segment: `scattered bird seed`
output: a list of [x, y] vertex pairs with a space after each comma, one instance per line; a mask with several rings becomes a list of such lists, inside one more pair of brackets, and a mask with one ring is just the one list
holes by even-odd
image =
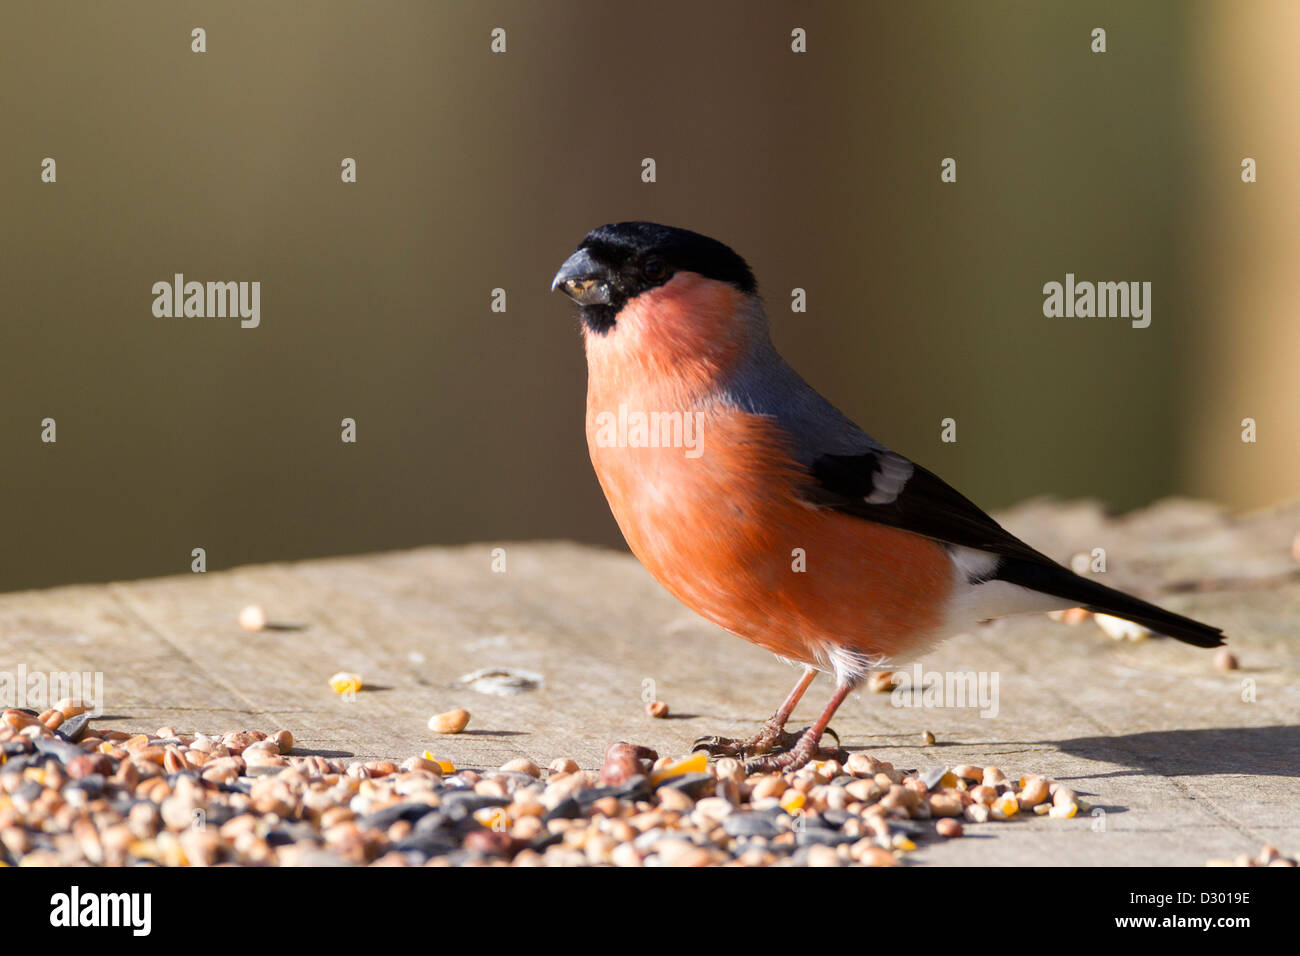
[[656, 700], [648, 703], [645, 708], [646, 712], [650, 717], [659, 719], [666, 718], [669, 713], [668, 705], [662, 701]]
[[873, 692], [880, 693], [886, 693], [891, 692], [894, 688], [895, 681], [894, 674], [888, 671], [878, 671], [872, 673], [868, 679], [868, 689]]
[[428, 728], [440, 734], [457, 734], [463, 731], [469, 723], [471, 713], [464, 709], [455, 709], [432, 716], [428, 723]]
[[1220, 647], [1216, 653], [1213, 662], [1216, 669], [1223, 671], [1231, 671], [1238, 670], [1240, 666], [1238, 658], [1226, 647]]
[[362, 688], [363, 684], [361, 676], [354, 673], [341, 671], [332, 676], [329, 681], [330, 687], [338, 694], [358, 693]]
[[264, 610], [258, 605], [248, 605], [239, 612], [238, 619], [240, 626], [246, 630], [254, 632], [265, 630], [267, 624], [267, 618]]
[[[624, 741], [610, 746], [600, 772], [582, 770], [573, 759], [559, 757], [547, 774], [525, 757], [509, 761], [499, 769], [460, 769], [428, 752], [398, 764], [389, 760], [343, 762], [313, 754], [293, 754], [293, 734], [244, 729], [219, 734], [181, 733], [167, 726], [152, 734], [131, 734], [88, 727], [89, 716], [56, 710], [45, 718], [11, 707], [0, 725], [0, 865], [326, 865], [896, 866], [928, 841], [961, 837], [965, 825], [1010, 820], [1032, 805], [1034, 812], [1064, 818], [1088, 807], [1072, 789], [1032, 774], [1012, 783], [998, 767], [935, 767], [922, 772], [897, 770], [893, 765], [861, 752], [841, 763], [823, 759], [791, 773], [747, 774], [740, 760], [724, 759], [710, 764], [702, 753], [660, 758], [653, 750]], [[1295, 865], [1271, 847], [1241, 865]], [[74, 720], [84, 717], [77, 742], [61, 733]]]
[[1092, 615], [1097, 624], [1111, 639], [1136, 641], [1146, 639], [1152, 632], [1140, 624], [1106, 614], [1097, 613]]
[[921, 736], [923, 745], [932, 745], [936, 743], [936, 736], [929, 730], [924, 730]]
[[1205, 865], [1212, 867], [1295, 867], [1300, 865], [1300, 861], [1296, 856], [1286, 857], [1275, 846], [1265, 845], [1257, 856], [1253, 858], [1243, 853], [1232, 860], [1222, 859], [1209, 859]]

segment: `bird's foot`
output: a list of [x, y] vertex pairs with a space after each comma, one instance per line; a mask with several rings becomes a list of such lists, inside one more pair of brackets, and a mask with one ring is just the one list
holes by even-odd
[[758, 734], [746, 739], [709, 736], [698, 738], [694, 741], [692, 752], [703, 751], [712, 757], [740, 757], [745, 758], [767, 754], [775, 750], [785, 750], [797, 744], [800, 735], [786, 732], [773, 721], [769, 720]]
[[798, 770], [814, 759], [825, 760], [836, 760], [842, 763], [847, 760], [848, 753], [838, 746], [839, 741], [838, 735], [829, 727], [823, 732], [834, 738], [836, 747], [820, 747], [821, 734], [814, 735], [812, 728], [808, 728], [796, 738], [793, 746], [780, 752], [757, 755], [745, 760], [744, 767], [747, 774], [764, 773], [778, 773]]

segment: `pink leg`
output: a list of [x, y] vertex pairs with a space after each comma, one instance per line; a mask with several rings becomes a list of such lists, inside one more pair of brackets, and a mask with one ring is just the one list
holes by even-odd
[[746, 761], [745, 768], [748, 773], [796, 770], [803, 766], [817, 754], [820, 740], [835, 712], [854, 687], [850, 684], [840, 684], [826, 707], [813, 725], [807, 729], [793, 748], [777, 755], [756, 756]]
[[805, 667], [804, 673], [775, 713], [765, 722], [761, 731], [753, 737], [743, 740], [713, 736], [700, 738], [695, 741], [693, 750], [703, 750], [713, 756], [751, 756], [769, 753], [776, 744], [783, 743], [784, 727], [795, 707], [818, 673], [814, 668]]

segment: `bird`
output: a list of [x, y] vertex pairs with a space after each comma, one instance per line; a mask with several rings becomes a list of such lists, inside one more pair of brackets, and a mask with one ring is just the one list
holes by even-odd
[[[748, 772], [794, 771], [821, 754], [844, 752], [820, 745], [836, 709], [875, 671], [893, 668], [983, 621], [1010, 615], [1080, 607], [1124, 619], [1204, 649], [1224, 643], [1222, 630], [1176, 614], [1072, 572], [1016, 537], [935, 474], [872, 437], [815, 390], [781, 357], [774, 345], [754, 274], [742, 257], [719, 240], [682, 228], [631, 220], [594, 228], [560, 267], [550, 286], [576, 303], [587, 363], [586, 430], [591, 464], [629, 549], [668, 592], [701, 616], [801, 669], [797, 684], [755, 735], [744, 739], [701, 737], [695, 749], [740, 758]], [[814, 723], [797, 735], [784, 728], [794, 709], [818, 674], [833, 676], [835, 690]]]

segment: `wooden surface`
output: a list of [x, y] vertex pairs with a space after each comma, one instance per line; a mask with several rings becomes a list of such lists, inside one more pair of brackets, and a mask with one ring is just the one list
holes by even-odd
[[[675, 602], [627, 555], [561, 543], [487, 543], [231, 570], [98, 586], [79, 586], [0, 595], [0, 670], [101, 672], [104, 680], [104, 725], [127, 730], [291, 729], [301, 750], [358, 758], [402, 758], [429, 750], [464, 767], [493, 767], [520, 755], [544, 763], [564, 755], [594, 769], [608, 743], [626, 738], [667, 754], [684, 753], [699, 734], [750, 734], [793, 684], [796, 674], [769, 655], [711, 626]], [[1226, 629], [1242, 670], [1215, 670], [1213, 654], [1168, 639], [1115, 642], [1090, 621], [1073, 628], [1037, 615], [998, 622], [951, 640], [923, 659], [924, 668], [998, 675], [998, 715], [983, 719], [975, 709], [896, 707], [887, 695], [860, 692], [848, 700], [833, 724], [848, 749], [865, 748], [903, 768], [978, 763], [1065, 780], [1102, 811], [1084, 820], [1035, 819], [970, 827], [971, 838], [923, 848], [913, 859], [942, 864], [1199, 864], [1274, 844], [1287, 853], [1300, 852], [1300, 569], [1290, 551], [1300, 524], [1300, 503], [1234, 519], [1201, 504], [1171, 501], [1113, 522], [1092, 505], [1032, 503], [1002, 516], [1008, 527], [1059, 559], [1101, 546], [1108, 554], [1104, 580]], [[503, 698], [458, 686], [460, 676], [486, 666], [520, 668], [543, 675], [543, 687]], [[470, 728], [459, 736], [439, 737], [425, 728], [429, 715], [457, 707], [471, 710]], [[303, 630], [244, 631], [235, 617], [248, 604], [260, 604], [272, 621], [305, 623]], [[332, 693], [326, 682], [339, 669], [360, 672], [368, 689], [350, 699]], [[800, 727], [810, 721], [830, 691], [823, 677], [795, 713]], [[646, 686], [673, 709], [669, 720], [653, 720], [642, 711]], [[506, 549], [506, 573], [491, 571], [493, 547]], [[919, 745], [924, 728], [938, 736], [935, 746]]]

